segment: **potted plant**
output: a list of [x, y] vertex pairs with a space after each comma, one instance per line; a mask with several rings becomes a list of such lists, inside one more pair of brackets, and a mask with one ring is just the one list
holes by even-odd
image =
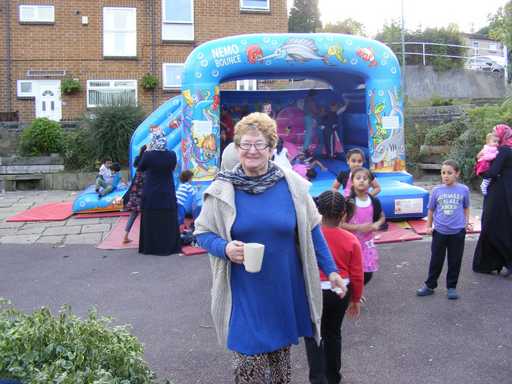
[[23, 383], [112, 383], [128, 383], [149, 384], [154, 382], [154, 376], [143, 359], [143, 348], [140, 342], [128, 332], [127, 326], [110, 326], [111, 319], [98, 316], [95, 310], [90, 310], [85, 320], [73, 315], [69, 306], [63, 306], [55, 317], [48, 308], [43, 307], [30, 314], [26, 314], [13, 308], [7, 300], [0, 300], [0, 380], [18, 380]]
[[78, 79], [66, 78], [62, 80], [61, 85], [61, 89], [63, 93], [68, 95], [80, 92], [82, 88], [81, 84]]
[[150, 90], [154, 90], [157, 86], [158, 84], [158, 80], [156, 76], [150, 73], [146, 73], [141, 79], [141, 84], [144, 89], [150, 91]]

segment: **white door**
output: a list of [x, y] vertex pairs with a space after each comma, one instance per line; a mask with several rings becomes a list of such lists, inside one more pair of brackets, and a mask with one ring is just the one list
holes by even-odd
[[43, 81], [39, 82], [38, 87], [39, 89], [36, 95], [36, 117], [45, 117], [51, 120], [60, 121], [62, 117], [62, 109], [60, 89], [60, 83], [59, 79], [54, 81]]

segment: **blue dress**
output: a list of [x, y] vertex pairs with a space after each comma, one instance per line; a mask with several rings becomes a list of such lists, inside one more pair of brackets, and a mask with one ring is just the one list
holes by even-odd
[[[237, 215], [231, 230], [232, 238], [245, 242], [257, 242], [266, 245], [261, 272], [255, 273], [246, 272], [243, 265], [232, 263], [231, 270], [232, 311], [230, 319], [227, 345], [229, 349], [244, 354], [251, 355], [271, 352], [292, 344], [297, 344], [299, 337], [314, 336], [300, 257], [298, 251], [298, 241], [296, 233], [296, 217], [294, 205], [286, 181], [282, 179], [264, 192], [259, 194], [251, 194], [235, 189], [235, 200]], [[215, 234], [209, 233], [198, 236], [199, 244], [210, 250], [217, 248], [213, 253], [222, 258], [226, 242]], [[330, 255], [323, 253], [322, 258], [322, 269], [328, 273], [336, 270]]]

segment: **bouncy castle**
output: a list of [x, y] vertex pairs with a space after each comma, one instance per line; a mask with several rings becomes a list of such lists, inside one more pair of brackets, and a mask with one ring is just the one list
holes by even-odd
[[[232, 36], [207, 42], [194, 49], [186, 61], [182, 77], [181, 94], [165, 102], [138, 127], [131, 140], [130, 155], [131, 162], [150, 138], [149, 126], [155, 124], [161, 127], [168, 140], [168, 148], [177, 152], [179, 163], [176, 174], [185, 169], [193, 170], [195, 183], [204, 184], [214, 179], [219, 166], [221, 111], [232, 114], [233, 121], [240, 115], [259, 110], [263, 103], [271, 103], [278, 126], [278, 132], [291, 154], [302, 148], [304, 137], [304, 98], [313, 96], [320, 109], [344, 100], [349, 104], [339, 120], [341, 130], [338, 135], [342, 147], [338, 149], [336, 158], [321, 159], [328, 171], [323, 171], [312, 181], [311, 194], [316, 195], [329, 188], [339, 171], [347, 169], [343, 152], [355, 147], [361, 148], [367, 155], [367, 165], [374, 173], [383, 189], [379, 196], [387, 218], [418, 218], [427, 215], [428, 192], [412, 184], [412, 177], [405, 168], [403, 97], [401, 88], [400, 65], [390, 48], [377, 41], [349, 35], [322, 33], [317, 34], [256, 34]], [[319, 80], [328, 86], [313, 92], [307, 89], [292, 90], [244, 91], [220, 90], [222, 83], [247, 79], [308, 79]], [[322, 148], [317, 138], [316, 152], [321, 158]]]

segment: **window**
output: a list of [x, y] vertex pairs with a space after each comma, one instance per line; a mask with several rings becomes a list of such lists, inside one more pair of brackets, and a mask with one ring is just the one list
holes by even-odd
[[242, 10], [263, 10], [267, 11], [270, 10], [270, 0], [240, 0], [240, 6]]
[[489, 46], [488, 51], [494, 53], [497, 51], [497, 44], [495, 43], [490, 43]]
[[35, 97], [34, 90], [34, 85], [32, 81], [21, 80], [17, 80], [17, 97], [22, 98], [30, 98]]
[[162, 40], [173, 41], [194, 41], [194, 13], [193, 0], [162, 0]]
[[171, 89], [180, 88], [182, 83], [182, 75], [184, 67], [184, 64], [170, 63], [163, 63], [163, 89]]
[[50, 5], [19, 5], [19, 19], [20, 23], [55, 23], [54, 6]]
[[163, 0], [163, 19], [164, 23], [193, 23], [193, 1], [189, 0]]
[[257, 90], [257, 80], [237, 80], [236, 83], [236, 89], [242, 91], [252, 91]]
[[105, 7], [103, 10], [103, 55], [106, 57], [136, 57], [137, 53], [136, 40], [136, 8], [111, 8]]
[[124, 105], [137, 105], [137, 80], [87, 80], [87, 108], [92, 108], [101, 106]]

